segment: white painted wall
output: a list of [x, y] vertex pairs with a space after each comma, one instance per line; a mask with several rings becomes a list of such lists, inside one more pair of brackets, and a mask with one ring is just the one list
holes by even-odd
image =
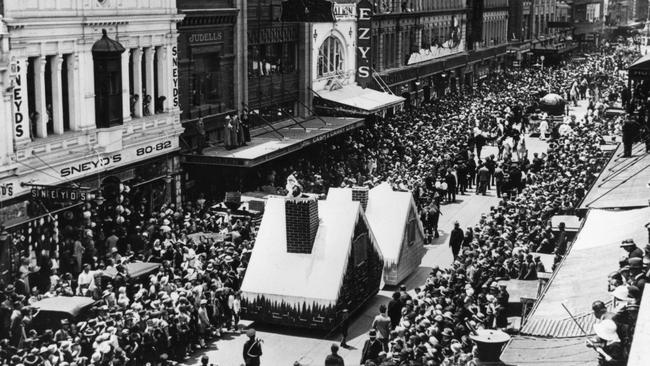
[[[314, 40], [312, 44], [312, 64], [311, 71], [313, 83], [313, 89], [316, 91], [323, 90], [328, 81], [331, 77], [318, 77], [318, 60], [319, 50], [324, 41], [330, 36], [337, 37], [345, 49], [344, 58], [344, 71], [347, 78], [342, 81], [344, 84], [355, 83], [356, 57], [356, 43], [357, 33], [356, 20], [351, 19], [349, 20], [342, 20], [332, 23], [313, 23], [313, 28], [312, 39]], [[317, 38], [313, 38], [314, 32]]]

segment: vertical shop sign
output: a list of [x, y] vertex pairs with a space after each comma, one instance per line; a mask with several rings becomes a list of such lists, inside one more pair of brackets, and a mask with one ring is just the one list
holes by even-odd
[[371, 80], [371, 61], [370, 57], [371, 41], [370, 33], [372, 12], [373, 6], [371, 2], [367, 0], [362, 0], [357, 5], [357, 26], [358, 30], [357, 35], [357, 67], [356, 80], [359, 85], [363, 87], [367, 87]]
[[16, 140], [24, 136], [26, 131], [26, 122], [25, 118], [26, 116], [27, 106], [23, 97], [24, 91], [24, 85], [26, 81], [24, 77], [26, 74], [25, 70], [26, 66], [22, 59], [15, 59], [15, 70], [14, 87], [12, 96], [13, 108], [14, 132]]
[[178, 75], [178, 51], [177, 46], [173, 46], [172, 49], [172, 88], [173, 108], [180, 108], [179, 98]]

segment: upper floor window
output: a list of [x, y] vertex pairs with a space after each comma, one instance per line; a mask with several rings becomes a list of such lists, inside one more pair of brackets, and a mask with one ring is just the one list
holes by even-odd
[[105, 128], [123, 124], [122, 109], [121, 60], [121, 55], [125, 50], [123, 46], [118, 42], [108, 38], [105, 30], [103, 30], [103, 35], [101, 39], [95, 43], [92, 48], [94, 69], [95, 91], [95, 115], [97, 128]]
[[323, 43], [319, 49], [318, 62], [318, 77], [329, 76], [343, 71], [344, 65], [344, 49], [342, 44], [339, 39], [333, 36], [329, 36]]

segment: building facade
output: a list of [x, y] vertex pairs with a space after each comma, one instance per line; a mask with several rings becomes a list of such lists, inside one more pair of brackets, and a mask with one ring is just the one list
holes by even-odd
[[[175, 0], [151, 0], [143, 3], [119, 0], [96, 0], [83, 2], [28, 0], [3, 2], [3, 12], [10, 38], [10, 51], [2, 56], [9, 61], [11, 73], [7, 86], [11, 89], [10, 130], [3, 130], [2, 173], [0, 177], [0, 223], [8, 227], [17, 227], [45, 214], [51, 218], [55, 210], [64, 209], [72, 203], [78, 204], [92, 195], [101, 196], [99, 190], [108, 178], [129, 185], [140, 203], [152, 207], [176, 198], [180, 189], [179, 138], [181, 132], [178, 83], [178, 64], [176, 23], [183, 19], [178, 15]], [[38, 189], [48, 191], [49, 197], [39, 196]]]
[[241, 27], [239, 3], [235, 0], [210, 1], [204, 0], [176, 0], [179, 14], [183, 15], [183, 20], [177, 24], [178, 32], [177, 54], [178, 58], [178, 101], [181, 112], [181, 122], [185, 129], [180, 142], [183, 149], [188, 150], [197, 145], [197, 128], [200, 120], [209, 140], [218, 141], [223, 139], [222, 132], [226, 115], [237, 115], [242, 101], [242, 81], [240, 76], [245, 55], [237, 49]]

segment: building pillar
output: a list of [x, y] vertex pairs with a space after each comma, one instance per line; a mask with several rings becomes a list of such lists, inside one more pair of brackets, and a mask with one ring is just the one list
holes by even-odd
[[79, 100], [82, 100], [79, 85], [79, 60], [77, 54], [71, 54], [66, 56], [65, 60], [67, 68], [67, 75], [66, 75], [68, 87], [68, 114], [70, 130], [75, 131], [80, 130], [80, 109]]
[[144, 96], [143, 97], [142, 72], [142, 48], [137, 48], [132, 50], [133, 78], [133, 94], [137, 96], [137, 101], [135, 102], [134, 109], [133, 113], [135, 118], [140, 118], [143, 114], [142, 104]]
[[76, 58], [78, 62], [79, 73], [78, 71], [80, 93], [82, 97], [78, 110], [79, 110], [79, 117], [77, 125], [78, 129], [82, 130], [89, 129], [93, 129], [96, 127], [95, 120], [95, 96], [94, 73], [94, 60], [91, 52], [84, 52], [78, 54]]
[[404, 63], [404, 33], [400, 27], [394, 31], [397, 36], [397, 65], [394, 66], [401, 67]]
[[41, 56], [34, 59], [34, 83], [35, 111], [39, 114], [36, 123], [36, 137], [43, 138], [47, 137], [47, 124], [48, 118], [47, 111], [45, 87], [45, 68], [47, 60], [45, 56]]
[[[170, 78], [168, 65], [167, 58], [167, 46], [160, 46], [156, 48], [157, 57], [156, 61], [158, 73], [157, 72], [156, 78], [158, 86], [158, 93], [157, 97], [165, 97], [162, 108], [163, 112], [166, 112], [168, 110], [169, 100], [169, 95], [167, 91], [167, 82]], [[156, 101], [154, 101], [154, 112], [159, 112], [155, 110]]]
[[122, 94], [122, 118], [124, 123], [131, 120], [130, 101], [130, 93], [129, 70], [129, 63], [131, 54], [130, 49], [126, 49], [121, 55], [121, 72]]
[[[14, 125], [9, 123], [3, 123], [0, 127], [0, 137], [2, 140], [0, 143], [0, 166], [10, 164], [15, 142], [13, 141], [15, 134], [13, 130]], [[0, 117], [4, 120], [9, 121], [12, 102], [11, 94], [0, 91]]]
[[50, 56], [50, 67], [51, 93], [53, 128], [54, 134], [59, 135], [64, 134], [63, 107], [63, 101], [62, 78], [61, 74], [62, 68], [62, 63], [63, 59], [61, 55]]
[[[238, 108], [244, 104], [247, 104], [248, 96], [248, 52], [247, 35], [248, 23], [247, 14], [248, 0], [236, 0], [237, 7], [239, 10], [235, 27], [235, 35], [234, 39], [236, 52], [234, 69], [235, 77], [234, 91], [235, 97], [234, 103], [236, 108]], [[303, 30], [299, 28], [299, 32]], [[303, 107], [300, 105], [299, 109]]]
[[145, 59], [145, 89], [143, 103], [148, 95], [151, 100], [146, 106], [147, 110], [143, 112], [149, 115], [154, 115], [154, 88], [155, 90], [154, 81], [154, 60], [155, 48], [151, 47], [147, 47], [144, 51]]

